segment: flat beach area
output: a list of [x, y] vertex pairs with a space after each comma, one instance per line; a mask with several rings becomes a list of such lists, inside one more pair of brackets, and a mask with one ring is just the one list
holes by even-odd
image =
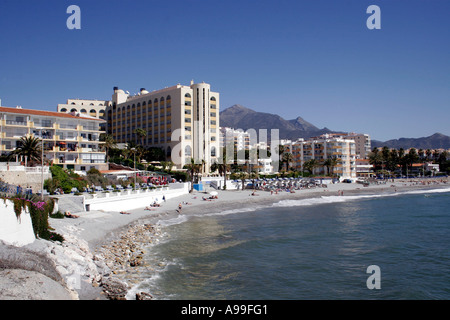
[[[86, 300], [97, 299], [111, 299], [110, 295], [105, 297], [102, 279], [114, 277], [125, 283], [139, 267], [139, 260], [148, 242], [158, 242], [158, 234], [161, 230], [161, 225], [172, 219], [188, 219], [190, 215], [200, 216], [204, 214], [218, 213], [230, 210], [237, 213], [241, 210], [255, 209], [271, 206], [283, 200], [298, 200], [332, 196], [373, 195], [401, 193], [414, 190], [449, 188], [448, 180], [439, 178], [422, 180], [415, 179], [388, 181], [382, 184], [373, 184], [367, 187], [356, 183], [346, 183], [328, 184], [326, 188], [320, 187], [298, 190], [293, 193], [282, 191], [277, 194], [265, 191], [256, 191], [254, 195], [252, 190], [215, 190], [209, 187], [203, 192], [196, 191], [162, 202], [160, 207], [153, 207], [130, 210], [118, 207], [116, 211], [70, 212], [78, 217], [74, 219], [50, 219], [50, 225], [57, 232], [63, 235], [66, 239], [62, 246], [48, 242], [44, 251], [52, 252], [54, 261], [63, 277], [73, 273], [75, 263], [83, 270], [80, 274], [77, 285], [72, 291], [78, 299]], [[44, 240], [39, 240], [30, 246], [35, 250], [42, 250], [42, 245], [38, 243]], [[210, 197], [210, 192], [217, 192], [217, 199], [203, 200]], [[144, 225], [146, 230], [136, 230]], [[119, 297], [123, 297], [127, 293], [121, 292]], [[132, 237], [129, 230], [133, 230]], [[63, 247], [66, 251], [59, 249]]]

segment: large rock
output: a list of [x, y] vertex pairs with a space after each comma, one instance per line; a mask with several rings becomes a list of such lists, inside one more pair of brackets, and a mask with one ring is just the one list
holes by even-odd
[[40, 273], [33, 271], [29, 271], [21, 269], [8, 269], [4, 270], [0, 270], [0, 300], [75, 300], [79, 298], [73, 292], [70, 292], [60, 283]]

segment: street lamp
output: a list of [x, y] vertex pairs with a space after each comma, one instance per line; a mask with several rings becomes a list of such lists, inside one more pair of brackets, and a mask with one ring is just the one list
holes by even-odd
[[40, 131], [41, 140], [42, 144], [41, 149], [41, 201], [43, 201], [44, 197], [44, 171], [44, 139], [42, 133], [42, 128]]
[[134, 159], [134, 189], [136, 192], [136, 161], [135, 156], [136, 152], [136, 148], [131, 148], [132, 153], [133, 151]]

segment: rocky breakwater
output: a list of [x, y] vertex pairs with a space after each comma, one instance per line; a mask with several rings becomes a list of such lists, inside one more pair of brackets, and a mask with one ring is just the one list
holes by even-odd
[[[126, 296], [130, 287], [137, 282], [139, 272], [146, 267], [143, 259], [144, 249], [147, 245], [156, 242], [161, 232], [159, 228], [148, 224], [130, 226], [124, 231], [106, 244], [100, 246], [93, 253], [90, 249], [88, 242], [78, 237], [79, 231], [77, 227], [71, 226], [59, 230], [65, 239], [62, 243], [39, 240], [39, 245], [34, 244], [36, 251], [43, 252], [54, 262], [54, 267], [62, 278], [73, 299], [95, 299], [126, 300]], [[146, 292], [137, 292], [135, 298], [139, 300], [147, 300], [152, 298], [151, 294]]]
[[[140, 273], [147, 268], [152, 268], [146, 264], [143, 258], [144, 252], [144, 248], [150, 244], [157, 242], [161, 234], [161, 229], [157, 226], [146, 224], [131, 226], [117, 238], [109, 243], [103, 245], [98, 248], [93, 258], [97, 266], [103, 270], [108, 270], [108, 274], [104, 274], [100, 282], [108, 299], [113, 300], [125, 300], [129, 289], [135, 284], [140, 281]], [[138, 300], [145, 300], [152, 299], [151, 293], [146, 292], [137, 292], [135, 298]]]

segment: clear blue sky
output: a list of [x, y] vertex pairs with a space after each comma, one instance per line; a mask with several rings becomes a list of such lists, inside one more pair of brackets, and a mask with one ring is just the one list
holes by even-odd
[[[301, 117], [317, 126], [337, 130], [369, 133], [373, 139], [386, 140], [391, 138], [428, 136], [436, 132], [450, 135], [450, 0], [369, 0], [293, 0], [289, 1], [261, 0], [177, 0], [173, 1], [63, 0], [52, 1], [0, 0], [0, 96], [3, 105], [55, 111], [57, 103], [64, 103], [68, 98], [111, 99], [112, 87], [117, 86], [132, 93], [142, 87], [153, 90], [180, 83], [187, 85], [192, 78], [197, 82], [205, 81], [221, 94], [221, 108], [225, 109], [234, 104], [240, 104], [258, 111], [276, 113], [287, 119]], [[81, 30], [68, 30], [66, 9], [71, 3], [81, 7]], [[381, 30], [368, 30], [366, 8], [373, 3], [381, 8]]]

